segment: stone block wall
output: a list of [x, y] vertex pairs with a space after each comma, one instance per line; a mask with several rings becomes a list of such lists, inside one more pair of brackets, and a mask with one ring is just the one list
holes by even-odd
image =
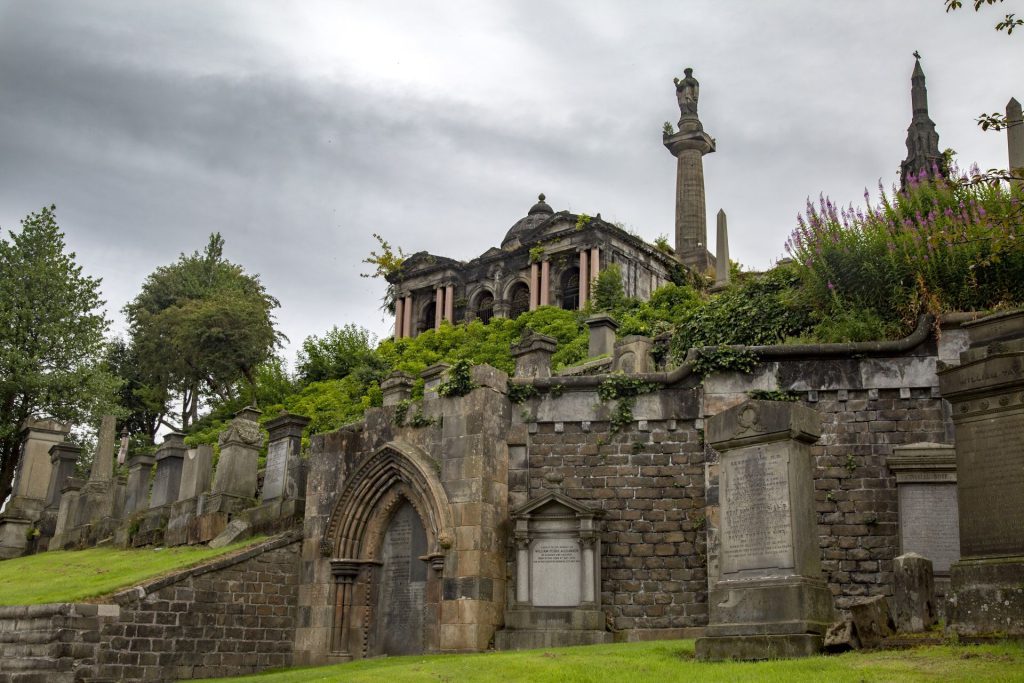
[[41, 605], [0, 607], [0, 683], [71, 683], [89, 678], [95, 671], [97, 649], [104, 627], [119, 618], [119, 607], [114, 605], [58, 603]]

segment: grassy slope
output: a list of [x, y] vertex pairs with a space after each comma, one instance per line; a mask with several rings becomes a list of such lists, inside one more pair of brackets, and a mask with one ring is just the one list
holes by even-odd
[[205, 560], [232, 552], [266, 538], [256, 538], [214, 550], [205, 546], [156, 549], [121, 550], [112, 548], [95, 548], [79, 551], [54, 551], [0, 562], [0, 605], [16, 605], [79, 601], [104, 595], [174, 571], [195, 565]]
[[699, 663], [693, 659], [694, 640], [651, 642], [470, 655], [419, 656], [376, 659], [326, 667], [288, 670], [229, 680], [279, 683], [327, 681], [400, 683], [406, 681], [501, 682], [518, 681], [572, 683], [592, 682], [615, 683], [662, 681], [729, 681], [746, 680], [790, 682], [859, 681], [1024, 681], [1024, 646], [1014, 644], [928, 647], [911, 650], [852, 653], [839, 656], [753, 663]]

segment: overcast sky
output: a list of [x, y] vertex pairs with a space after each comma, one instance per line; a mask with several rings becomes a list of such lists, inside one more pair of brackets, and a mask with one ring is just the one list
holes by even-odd
[[1005, 136], [980, 132], [973, 120], [981, 112], [1002, 111], [1010, 96], [1024, 97], [1024, 37], [994, 32], [1001, 8], [945, 14], [942, 0], [786, 1], [565, 1], [213, 2], [0, 1], [0, 227], [16, 230], [25, 214], [54, 202], [69, 245], [88, 274], [100, 277], [114, 331], [124, 329], [120, 310], [154, 268], [204, 246], [211, 231], [224, 234], [227, 257], [257, 274], [282, 304], [276, 318], [289, 339], [288, 360], [305, 337], [353, 321], [385, 336], [391, 327], [378, 309], [384, 284], [359, 277], [375, 231], [410, 253], [421, 249], [467, 261], [495, 245], [543, 191], [552, 207], [618, 220], [648, 240], [673, 233], [675, 162], [661, 142], [662, 123], [679, 119], [672, 80], [690, 65], [701, 83], [699, 116], [719, 149], [704, 159], [710, 238], [717, 209], [728, 213], [732, 258], [755, 269], [776, 261], [806, 199], [822, 192], [843, 203], [861, 202], [864, 189], [894, 182], [911, 114], [909, 86], [915, 48], [923, 54], [930, 108], [943, 147], [954, 147], [963, 166], [1006, 167]]

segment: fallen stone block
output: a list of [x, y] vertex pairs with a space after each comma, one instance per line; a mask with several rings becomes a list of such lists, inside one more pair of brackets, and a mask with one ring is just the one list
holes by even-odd
[[848, 619], [836, 623], [830, 626], [825, 635], [824, 642], [824, 651], [831, 654], [836, 654], [861, 648], [861, 643], [857, 636], [855, 627], [852, 621]]
[[892, 618], [886, 596], [875, 596], [860, 600], [849, 607], [852, 620], [862, 647], [867, 648], [874, 648], [880, 645], [882, 640], [895, 633], [895, 624]]
[[222, 532], [209, 542], [208, 546], [212, 548], [219, 548], [236, 541], [241, 540], [250, 536], [250, 523], [240, 519], [235, 519], [230, 522]]

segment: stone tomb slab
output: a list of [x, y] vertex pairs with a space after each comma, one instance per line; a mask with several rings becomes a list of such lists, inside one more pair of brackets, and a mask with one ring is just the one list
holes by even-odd
[[533, 588], [532, 603], [538, 607], [575, 607], [581, 603], [581, 550], [578, 537], [568, 537], [538, 539], [531, 546], [531, 584]]
[[427, 564], [419, 558], [427, 553], [426, 537], [422, 522], [412, 505], [405, 501], [395, 512], [385, 534], [382, 547], [378, 602], [380, 613], [378, 621], [379, 654], [396, 655], [418, 654], [424, 652], [424, 613], [427, 577]]

